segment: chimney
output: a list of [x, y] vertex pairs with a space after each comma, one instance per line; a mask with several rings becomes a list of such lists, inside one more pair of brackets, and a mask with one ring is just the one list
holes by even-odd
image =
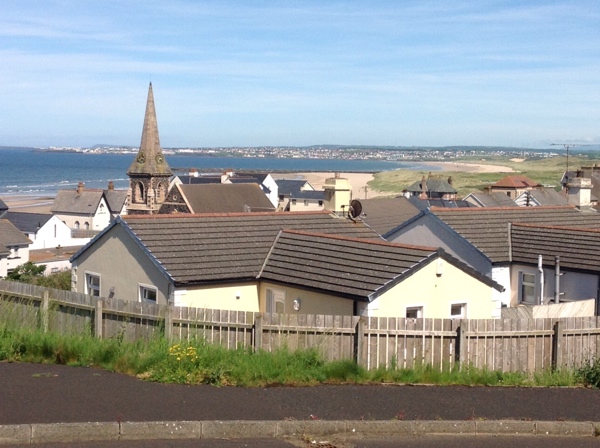
[[108, 184], [108, 189], [109, 191], [113, 191], [114, 189], [114, 183], [113, 181], [109, 181]]
[[84, 183], [83, 182], [79, 182], [78, 185], [77, 190], [77, 194], [79, 194], [80, 195], [83, 191], [84, 187]]
[[592, 184], [590, 178], [577, 177], [573, 179], [566, 185], [567, 189], [567, 195], [568, 203], [574, 205], [580, 209], [589, 209], [591, 202], [591, 194]]

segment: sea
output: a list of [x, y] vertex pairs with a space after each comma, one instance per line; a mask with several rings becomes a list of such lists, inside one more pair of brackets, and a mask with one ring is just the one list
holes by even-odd
[[[107, 188], [109, 181], [113, 181], [116, 189], [124, 189], [128, 187], [128, 178], [126, 173], [135, 156], [134, 154], [103, 153], [99, 154], [59, 151], [46, 151], [27, 148], [0, 148], [0, 198], [11, 196], [55, 197], [57, 190], [76, 188], [79, 182], [83, 182], [87, 188]], [[191, 168], [197, 169], [200, 173], [217, 172], [226, 169], [237, 171], [304, 172], [377, 172], [400, 169], [432, 170], [433, 167], [425, 167], [417, 163], [392, 161], [298, 158], [228, 157], [217, 157], [194, 155], [173, 155], [165, 154], [166, 160], [175, 174], [184, 174]]]

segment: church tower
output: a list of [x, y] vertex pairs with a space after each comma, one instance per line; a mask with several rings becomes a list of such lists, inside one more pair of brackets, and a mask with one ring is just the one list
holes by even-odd
[[140, 147], [136, 158], [130, 166], [127, 173], [130, 179], [130, 185], [128, 193], [128, 214], [157, 214], [168, 193], [169, 182], [172, 172], [163, 155], [160, 143], [151, 82], [149, 87], [145, 114]]

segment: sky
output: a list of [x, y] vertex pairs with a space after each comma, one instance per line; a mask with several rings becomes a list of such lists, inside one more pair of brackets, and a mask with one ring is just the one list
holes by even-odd
[[536, 1], [532, 0], [443, 0], [361, 1], [147, 0], [3, 0], [0, 4], [0, 146], [46, 146], [139, 145], [148, 86], [152, 82], [162, 147], [301, 146], [324, 144], [412, 146], [476, 145], [481, 146], [549, 147], [550, 143], [600, 143], [600, 2], [585, 0]]

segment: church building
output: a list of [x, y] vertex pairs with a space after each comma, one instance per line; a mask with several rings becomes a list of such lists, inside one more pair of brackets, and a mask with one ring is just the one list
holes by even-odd
[[149, 87], [140, 147], [136, 158], [131, 164], [127, 173], [130, 179], [130, 186], [128, 192], [128, 214], [157, 214], [162, 204], [166, 199], [169, 187], [169, 182], [172, 172], [164, 157], [160, 144], [152, 86], [151, 82]]

